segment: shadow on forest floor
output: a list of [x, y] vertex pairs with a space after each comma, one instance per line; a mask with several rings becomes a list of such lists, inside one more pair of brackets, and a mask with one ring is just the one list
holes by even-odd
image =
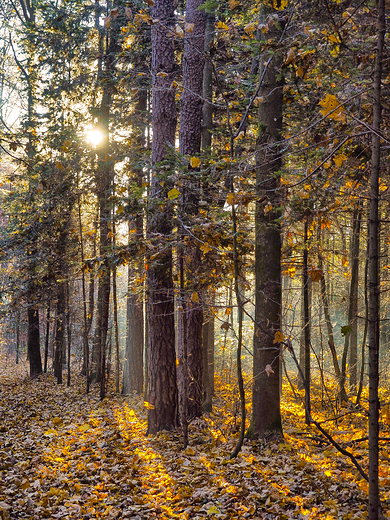
[[[155, 437], [146, 437], [146, 411], [139, 397], [110, 395], [100, 403], [97, 389], [85, 396], [83, 378], [74, 376], [71, 388], [56, 384], [52, 375], [42, 375], [38, 380], [30, 381], [27, 377], [27, 366], [0, 366], [0, 519], [78, 519], [198, 519], [202, 518], [221, 519], [359, 519], [367, 517], [367, 486], [351, 463], [322, 442], [316, 431], [303, 425], [303, 409], [300, 404], [292, 404], [293, 396], [287, 395], [288, 405], [284, 411], [285, 441], [264, 446], [247, 441], [237, 460], [230, 460], [229, 455], [236, 441], [235, 437], [227, 439], [223, 424], [227, 412], [221, 409], [208, 417], [192, 422], [190, 426], [190, 446], [183, 451], [179, 433], [162, 432]], [[366, 421], [360, 413], [361, 429], [352, 425], [352, 415], [338, 422], [337, 438], [345, 445], [354, 438], [361, 437]], [[389, 465], [386, 461], [381, 469], [381, 481], [385, 510], [390, 488]], [[367, 446], [361, 442], [351, 448], [365, 467]], [[382, 460], [388, 461], [388, 453], [382, 449]]]

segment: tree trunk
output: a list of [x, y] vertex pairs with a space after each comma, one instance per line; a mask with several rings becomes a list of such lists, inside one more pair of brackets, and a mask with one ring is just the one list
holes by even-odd
[[[98, 162], [96, 176], [100, 221], [100, 238], [99, 251], [100, 257], [106, 258], [111, 248], [110, 227], [111, 213], [108, 200], [111, 194], [111, 186], [113, 175], [113, 162], [109, 159], [110, 149], [110, 141], [109, 137], [112, 99], [114, 89], [113, 80], [115, 73], [115, 60], [119, 50], [118, 37], [120, 31], [119, 22], [112, 19], [109, 32], [105, 39], [104, 60], [99, 80], [102, 87], [102, 98], [98, 126], [103, 136], [102, 140], [97, 149]], [[91, 381], [101, 381], [101, 398], [105, 396], [105, 384], [104, 380], [105, 370], [105, 353], [107, 336], [109, 313], [110, 283], [110, 268], [106, 262], [101, 268], [98, 283], [97, 308], [97, 315], [92, 357]], [[103, 32], [100, 28], [100, 47], [102, 45]]]
[[369, 338], [369, 520], [375, 520], [379, 518], [380, 507], [379, 490], [378, 466], [379, 448], [378, 444], [379, 428], [379, 399], [378, 395], [379, 375], [379, 314], [380, 308], [379, 304], [380, 288], [379, 265], [379, 214], [378, 210], [381, 145], [380, 141], [381, 123], [381, 90], [384, 38], [386, 30], [385, 5], [384, 0], [377, 0], [378, 18], [377, 24], [378, 34], [373, 85], [373, 118], [372, 147], [369, 208], [369, 226], [368, 230], [369, 244], [369, 328], [368, 332]]
[[[148, 416], [148, 434], [154, 434], [161, 430], [172, 430], [178, 426], [178, 410], [174, 318], [174, 295], [172, 273], [172, 253], [170, 247], [161, 243], [161, 238], [170, 236], [172, 227], [171, 208], [167, 198], [167, 185], [163, 183], [160, 176], [164, 172], [155, 167], [166, 157], [169, 147], [174, 147], [176, 122], [175, 92], [172, 86], [175, 75], [175, 61], [173, 39], [175, 20], [174, 11], [175, 5], [173, 0], [155, 0], [152, 10], [152, 19], [159, 19], [159, 23], [152, 26], [152, 78], [153, 100], [152, 122], [153, 132], [152, 159], [153, 170], [150, 192], [150, 209], [148, 217], [148, 239], [159, 241], [159, 255], [148, 265], [147, 278], [147, 287], [149, 359], [148, 365], [149, 377], [148, 399], [149, 403]], [[161, 208], [159, 203], [165, 204]]]
[[55, 337], [54, 374], [58, 384], [62, 384], [63, 380], [63, 369], [65, 346], [65, 333], [66, 319], [65, 315], [66, 311], [66, 297], [65, 282], [59, 282], [57, 286], [57, 303], [56, 305], [57, 309], [56, 316]]
[[[187, 0], [185, 20], [185, 26], [192, 26], [192, 31], [185, 33], [183, 59], [183, 92], [181, 97], [180, 128], [179, 137], [181, 154], [191, 156], [200, 153], [202, 132], [202, 108], [204, 56], [204, 38], [206, 17], [204, 11], [199, 10], [202, 0]], [[188, 418], [198, 417], [202, 415], [202, 373], [203, 369], [202, 354], [202, 347], [203, 305], [198, 296], [185, 304], [186, 312], [183, 317], [187, 321], [185, 326], [188, 367], [188, 379], [189, 383], [188, 394]], [[186, 285], [187, 293], [200, 295], [201, 289], [198, 280], [201, 263], [201, 253], [197, 243], [188, 241], [186, 249], [186, 272], [187, 276]], [[199, 210], [200, 182], [197, 171], [190, 168], [183, 189], [183, 205], [182, 210], [185, 215], [197, 215]]]
[[[123, 382], [122, 393], [127, 394], [134, 391], [141, 395], [144, 389], [144, 326], [143, 295], [136, 294], [133, 290], [132, 281], [135, 275], [141, 277], [141, 273], [144, 268], [144, 259], [142, 256], [135, 266], [129, 266], [128, 273], [127, 310], [127, 333], [125, 359], [123, 370]], [[130, 179], [131, 183], [135, 183], [141, 189], [144, 177], [142, 152], [145, 150], [145, 131], [147, 124], [145, 120], [145, 113], [147, 109], [147, 90], [140, 90], [138, 94], [135, 110], [135, 119], [133, 127], [134, 139], [136, 143], [133, 171]], [[134, 237], [134, 229], [136, 237], [142, 240], [144, 233], [144, 216], [140, 209], [133, 222], [129, 223], [129, 236]], [[138, 166], [141, 162], [142, 166]]]
[[44, 372], [47, 373], [48, 355], [49, 349], [49, 345], [50, 325], [50, 313], [51, 309], [50, 300], [47, 306], [46, 319], [46, 330], [45, 339], [44, 360]]
[[360, 207], [357, 207], [354, 212], [353, 218], [354, 220], [353, 224], [352, 247], [351, 246], [352, 267], [350, 297], [349, 326], [351, 327], [351, 331], [349, 340], [350, 344], [349, 357], [349, 372], [350, 378], [349, 383], [349, 387], [352, 394], [356, 395], [357, 389], [357, 364], [358, 358], [357, 354], [358, 334], [358, 322], [357, 318], [358, 310], [359, 267], [360, 237], [360, 231], [362, 214]]
[[311, 365], [310, 361], [311, 349], [311, 337], [310, 314], [309, 289], [310, 282], [308, 275], [308, 217], [306, 217], [304, 225], [304, 240], [303, 263], [303, 299], [304, 321], [304, 371], [303, 371], [305, 378], [304, 384], [305, 392], [305, 421], [308, 426], [311, 422], [311, 402], [310, 397], [311, 375]]
[[[281, 436], [282, 430], [280, 407], [280, 351], [279, 344], [275, 336], [281, 327], [281, 234], [279, 221], [280, 207], [279, 177], [276, 173], [281, 167], [280, 149], [276, 144], [279, 140], [282, 126], [283, 82], [279, 79], [282, 60], [278, 54], [262, 55], [260, 68], [262, 81], [259, 92], [263, 100], [259, 114], [259, 132], [256, 157], [256, 173], [257, 197], [255, 219], [255, 307], [253, 377], [253, 413], [249, 436], [256, 437], [272, 435]], [[279, 30], [273, 34], [267, 33], [267, 38], [278, 38]], [[265, 211], [265, 200], [269, 205]], [[279, 12], [275, 10], [273, 13], [276, 17]], [[262, 15], [265, 16], [265, 6]]]
[[39, 311], [37, 306], [31, 303], [28, 307], [28, 356], [30, 367], [30, 377], [34, 378], [35, 377], [42, 373], [42, 365], [40, 349], [40, 342], [39, 319]]

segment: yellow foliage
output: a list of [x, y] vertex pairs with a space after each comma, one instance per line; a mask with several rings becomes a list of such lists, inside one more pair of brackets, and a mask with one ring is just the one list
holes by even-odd
[[344, 108], [333, 94], [327, 94], [326, 97], [321, 100], [318, 104], [323, 107], [320, 111], [323, 116], [328, 116], [329, 119], [335, 119], [333, 120], [344, 122], [346, 117], [345, 110]]

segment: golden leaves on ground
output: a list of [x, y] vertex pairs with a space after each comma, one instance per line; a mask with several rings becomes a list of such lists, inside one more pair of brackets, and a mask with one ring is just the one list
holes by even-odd
[[[154, 437], [146, 437], [146, 410], [142, 399], [111, 394], [102, 403], [95, 388], [89, 396], [84, 395], [84, 379], [74, 375], [74, 386], [57, 385], [52, 376], [44, 375], [34, 381], [27, 380], [27, 366], [9, 365], [0, 367], [2, 390], [0, 397], [0, 518], [6, 520], [15, 518], [60, 519], [171, 519], [190, 520], [206, 518], [226, 520], [270, 518], [287, 519], [338, 519], [360, 520], [365, 517], [367, 507], [365, 486], [348, 460], [340, 457], [324, 438], [318, 443], [318, 433], [304, 425], [304, 408], [299, 400], [294, 399], [289, 386], [283, 388], [283, 410], [285, 438], [283, 442], [253, 443], [246, 440], [239, 458], [230, 461], [229, 455], [236, 441], [236, 384], [227, 372], [216, 378], [216, 397], [213, 413], [190, 423], [190, 446], [184, 451], [179, 433], [163, 432]], [[332, 434], [359, 457], [365, 457], [367, 448], [365, 437], [366, 417], [364, 413], [353, 414], [349, 412], [333, 427]], [[390, 477], [387, 464], [379, 472], [385, 507], [389, 491]], [[328, 412], [319, 407], [320, 400], [314, 400], [313, 411], [322, 421]], [[383, 412], [382, 435], [388, 437], [388, 410], [384, 405]], [[381, 400], [389, 403], [389, 396], [383, 393]], [[381, 450], [381, 456], [388, 456], [387, 450]]]

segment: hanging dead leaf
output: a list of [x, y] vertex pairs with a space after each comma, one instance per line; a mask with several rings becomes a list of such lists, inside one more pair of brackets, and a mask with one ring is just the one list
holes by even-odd
[[274, 374], [274, 372], [271, 365], [269, 364], [268, 363], [265, 367], [265, 371], [268, 377], [271, 375], [269, 374]]
[[110, 15], [114, 21], [119, 15], [119, 11], [117, 7], [115, 8], [114, 8], [110, 11]]
[[273, 343], [275, 344], [283, 342], [285, 339], [285, 337], [283, 333], [279, 330], [277, 331], [276, 331]]

